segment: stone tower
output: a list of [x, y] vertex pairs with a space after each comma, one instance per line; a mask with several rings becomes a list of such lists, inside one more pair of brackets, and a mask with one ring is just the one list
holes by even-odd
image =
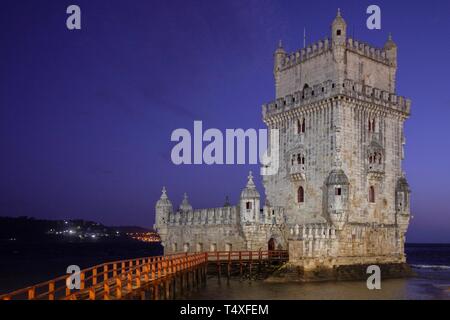
[[402, 166], [404, 139], [404, 123], [410, 113], [410, 101], [396, 94], [397, 47], [390, 34], [384, 48], [376, 48], [348, 37], [346, 23], [339, 10], [331, 25], [330, 36], [299, 51], [287, 53], [280, 41], [274, 55], [275, 101], [263, 105], [263, 117], [272, 138], [278, 136], [271, 131], [277, 128], [279, 140], [276, 146], [270, 145], [269, 149], [279, 151], [279, 169], [275, 174], [263, 176], [266, 200], [261, 209], [260, 196], [250, 173], [236, 205], [231, 205], [228, 201], [220, 208], [193, 209], [186, 196], [175, 213], [165, 191], [156, 205], [156, 227], [161, 236], [166, 253], [201, 251], [270, 250], [278, 249], [289, 250], [290, 265], [303, 270], [294, 274], [308, 275], [311, 270], [329, 270], [333, 273], [343, 268], [373, 264], [392, 266], [405, 266], [404, 243], [410, 217], [410, 190]]
[[306, 269], [317, 267], [319, 259], [327, 266], [363, 263], [401, 263], [405, 261], [404, 250], [405, 234], [409, 221], [409, 188], [402, 169], [404, 137], [404, 122], [410, 114], [410, 101], [396, 94], [397, 48], [390, 34], [384, 48], [376, 48], [348, 37], [346, 23], [339, 10], [331, 25], [331, 36], [296, 52], [288, 54], [280, 44], [274, 54], [274, 70], [276, 101], [263, 105], [263, 116], [269, 130], [279, 129], [280, 167], [277, 174], [263, 178], [267, 198], [271, 205], [284, 208], [289, 232], [289, 244], [290, 260]]

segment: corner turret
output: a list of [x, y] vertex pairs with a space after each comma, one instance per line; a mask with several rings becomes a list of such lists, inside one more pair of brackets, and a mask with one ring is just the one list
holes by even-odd
[[[157, 202], [155, 208], [156, 213], [155, 216], [155, 223], [154, 228], [160, 235], [161, 239], [165, 239], [168, 231], [167, 229], [169, 222], [170, 217], [173, 213], [173, 209], [172, 204], [167, 195], [166, 188], [163, 186], [161, 198]], [[165, 246], [165, 242], [162, 240], [162, 246]]]
[[332, 41], [334, 45], [345, 45], [347, 33], [347, 25], [344, 19], [342, 18], [340, 9], [338, 9], [337, 15], [333, 22], [331, 27], [332, 35]]
[[278, 72], [281, 68], [284, 60], [285, 60], [286, 56], [286, 52], [283, 47], [282, 42], [281, 40], [280, 40], [277, 48], [274, 54], [274, 73]]
[[181, 204], [180, 205], [179, 210], [183, 212], [188, 212], [193, 211], [193, 207], [189, 204], [187, 193], [184, 193], [184, 197]]
[[386, 57], [390, 63], [391, 65], [396, 66], [397, 64], [397, 46], [395, 42], [393, 41], [392, 36], [390, 33], [387, 41], [384, 46], [384, 49], [386, 53]]
[[349, 191], [349, 181], [347, 176], [342, 169], [333, 169], [330, 173], [326, 181], [328, 211], [328, 215], [331, 221], [338, 231], [342, 229], [347, 221], [347, 211], [348, 207]]
[[252, 171], [249, 172], [248, 181], [246, 187], [242, 190], [240, 200], [240, 204], [241, 222], [259, 222], [260, 202], [260, 195], [253, 180]]

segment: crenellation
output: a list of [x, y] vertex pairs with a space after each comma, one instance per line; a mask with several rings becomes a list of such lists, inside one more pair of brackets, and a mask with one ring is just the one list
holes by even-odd
[[390, 93], [383, 90], [366, 85], [362, 83], [355, 82], [349, 79], [345, 79], [342, 85], [334, 83], [329, 80], [316, 85], [312, 88], [307, 88], [303, 90], [290, 94], [283, 98], [279, 98], [275, 101], [262, 105], [263, 115], [265, 119], [273, 115], [297, 108], [307, 106], [315, 102], [319, 101], [340, 95], [345, 95], [349, 97], [373, 103], [402, 112], [406, 115], [410, 114], [411, 101], [407, 98]]

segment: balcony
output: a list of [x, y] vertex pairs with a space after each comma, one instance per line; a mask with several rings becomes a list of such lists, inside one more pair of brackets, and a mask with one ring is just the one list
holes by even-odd
[[375, 163], [371, 163], [373, 164], [368, 164], [368, 173], [371, 177], [376, 179], [380, 179], [383, 177], [384, 173], [384, 166], [383, 164]]
[[305, 165], [303, 164], [295, 164], [290, 166], [290, 174], [292, 179], [295, 180], [305, 180]]

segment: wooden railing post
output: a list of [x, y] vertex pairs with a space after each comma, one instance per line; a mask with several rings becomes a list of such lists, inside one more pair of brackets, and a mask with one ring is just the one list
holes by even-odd
[[114, 279], [117, 275], [117, 263], [114, 263], [113, 266], [113, 277]]
[[136, 277], [135, 275], [136, 280], [136, 284], [137, 288], [140, 288], [141, 286], [141, 272], [138, 267], [135, 271]]
[[94, 268], [92, 271], [92, 285], [94, 285], [94, 287], [97, 283], [97, 268]]
[[80, 273], [80, 290], [84, 290], [85, 288], [85, 273], [84, 271]]
[[151, 279], [154, 280], [155, 280], [156, 276], [155, 269], [156, 267], [155, 262], [153, 259], [151, 266]]
[[110, 286], [108, 282], [105, 282], [104, 285], [104, 300], [109, 300], [110, 298]]
[[65, 295], [66, 297], [70, 296], [71, 292], [70, 285], [70, 278], [71, 280], [70, 276], [67, 276], [65, 280]]
[[108, 279], [108, 266], [106, 263], [103, 268], [103, 280], [105, 283]]
[[122, 279], [120, 277], [116, 277], [116, 297], [117, 299], [121, 299], [122, 297]]
[[89, 300], [95, 300], [96, 298], [96, 294], [95, 289], [94, 287], [90, 287], [89, 290]]
[[127, 276], [127, 288], [128, 292], [131, 292], [132, 290], [132, 276], [131, 271], [128, 271]]
[[144, 278], [145, 282], [149, 282], [150, 281], [149, 276], [149, 266], [147, 263], [144, 267]]
[[55, 282], [53, 281], [52, 280], [49, 284], [48, 291], [49, 289], [48, 299], [50, 300], [54, 300], [55, 298]]

